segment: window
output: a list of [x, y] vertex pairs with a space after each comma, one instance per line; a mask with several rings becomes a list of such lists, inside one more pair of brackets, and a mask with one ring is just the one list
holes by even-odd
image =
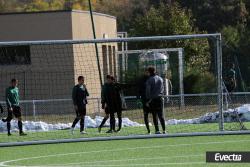
[[113, 56], [114, 70], [114, 76], [116, 77], [117, 73], [116, 70], [117, 70], [116, 67], [117, 69], [116, 64], [117, 66], [116, 57], [116, 48], [117, 47], [113, 46]]
[[26, 45], [22, 45], [24, 46], [7, 46], [1, 47], [0, 45], [0, 65], [20, 65], [31, 64], [30, 51], [30, 46]]
[[112, 76], [113, 74], [113, 67], [112, 56], [113, 58], [112, 53], [112, 48], [109, 44], [108, 48], [108, 52], [109, 62], [109, 71]]
[[102, 49], [103, 61], [103, 74], [105, 79], [106, 77], [106, 76], [108, 73], [108, 66], [107, 51], [107, 46], [106, 45], [102, 45]]

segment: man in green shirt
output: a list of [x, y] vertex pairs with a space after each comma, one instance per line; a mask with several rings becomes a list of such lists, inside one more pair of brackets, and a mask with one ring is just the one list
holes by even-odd
[[11, 82], [11, 86], [6, 89], [6, 102], [8, 110], [8, 114], [7, 118], [2, 120], [3, 122], [7, 122], [8, 137], [9, 136], [11, 135], [10, 131], [11, 127], [11, 123], [10, 123], [13, 118], [13, 114], [18, 120], [18, 124], [19, 132], [20, 136], [24, 136], [26, 135], [23, 131], [22, 124], [21, 109], [19, 103], [19, 90], [17, 86], [18, 84], [18, 80], [16, 79], [12, 79]]
[[230, 65], [230, 68], [226, 75], [225, 80], [225, 84], [228, 92], [233, 92], [236, 88], [237, 84], [236, 79], [236, 75], [235, 66], [232, 62]]

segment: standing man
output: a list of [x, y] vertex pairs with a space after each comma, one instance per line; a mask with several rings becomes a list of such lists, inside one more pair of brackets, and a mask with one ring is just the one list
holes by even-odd
[[[110, 115], [110, 130], [106, 132], [108, 133], [118, 132], [121, 130], [122, 122], [122, 103], [120, 93], [120, 87], [115, 82], [115, 78], [112, 76], [110, 76], [109, 80], [108, 78], [108, 83], [106, 87], [104, 87], [102, 95], [102, 107], [107, 110]], [[119, 127], [117, 131], [115, 129], [115, 113], [117, 113], [118, 119], [118, 125]]]
[[4, 111], [2, 105], [0, 103], [0, 113], [3, 113]]
[[120, 132], [120, 131], [122, 127], [122, 111], [123, 107], [126, 108], [126, 105], [124, 97], [122, 100], [123, 93], [122, 95], [122, 87], [121, 89], [122, 84], [117, 83], [115, 77], [111, 77], [112, 82], [114, 86], [115, 91], [115, 95], [117, 103], [117, 107], [116, 112], [117, 110], [118, 126], [118, 130], [117, 128], [116, 132]]
[[148, 133], [149, 134], [151, 133], [150, 130], [148, 116], [150, 112], [149, 106], [148, 108], [146, 105], [147, 100], [146, 95], [146, 83], [149, 77], [149, 73], [148, 70], [145, 70], [145, 72], [143, 76], [139, 81], [137, 86], [138, 88], [137, 104], [141, 109], [141, 107], [143, 108], [144, 118], [145, 125]]
[[72, 96], [72, 98], [74, 106], [76, 113], [76, 117], [72, 124], [71, 131], [72, 135], [75, 127], [75, 126], [78, 122], [80, 119], [80, 133], [82, 134], [86, 134], [86, 132], [84, 130], [84, 121], [86, 113], [87, 96], [89, 96], [89, 94], [85, 84], [84, 83], [84, 78], [83, 76], [79, 76], [78, 79], [78, 84], [73, 87]]
[[18, 80], [16, 79], [12, 79], [11, 82], [11, 86], [6, 89], [6, 102], [8, 111], [8, 115], [6, 119], [2, 119], [3, 122], [7, 122], [7, 126], [8, 136], [12, 135], [11, 134], [10, 132], [11, 126], [11, 120], [13, 119], [13, 115], [18, 119], [18, 123], [19, 133], [20, 136], [23, 136], [28, 135], [23, 132], [22, 119], [21, 114], [21, 110], [19, 102], [19, 90], [17, 86], [18, 86]]
[[232, 62], [230, 65], [230, 68], [227, 74], [226, 73], [225, 83], [227, 90], [229, 93], [234, 91], [235, 90], [237, 85], [236, 81], [236, 77], [235, 66]]
[[146, 106], [149, 107], [150, 112], [152, 112], [153, 116], [153, 120], [155, 127], [155, 133], [157, 134], [161, 134], [161, 132], [159, 131], [157, 115], [159, 119], [162, 127], [162, 128], [164, 135], [166, 132], [165, 125], [165, 121], [163, 111], [163, 97], [164, 91], [163, 80], [160, 76], [156, 75], [155, 68], [153, 67], [149, 67], [148, 70], [150, 76], [146, 83], [146, 97], [147, 99]]
[[[109, 118], [109, 115], [110, 113], [105, 102], [105, 96], [104, 96], [106, 93], [106, 91], [111, 83], [112, 83], [111, 77], [112, 76], [108, 75], [106, 77], [106, 83], [103, 85], [101, 93], [101, 97], [102, 109], [104, 110], [105, 114], [105, 115], [101, 123], [98, 128], [99, 134], [101, 131], [101, 129]], [[111, 129], [111, 127], [109, 131], [113, 131]]]

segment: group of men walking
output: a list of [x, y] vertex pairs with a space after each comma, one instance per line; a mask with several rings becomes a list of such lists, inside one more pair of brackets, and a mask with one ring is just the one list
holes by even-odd
[[[116, 84], [115, 79], [112, 75], [107, 75], [106, 78], [106, 83], [103, 85], [101, 94], [101, 98], [102, 108], [105, 112], [105, 115], [99, 127], [98, 126], [98, 131], [101, 132], [101, 129], [109, 118], [110, 118], [110, 129], [106, 132], [109, 133], [118, 132], [121, 130], [122, 124], [122, 106], [121, 95], [120, 93], [121, 89], [117, 83]], [[84, 130], [84, 119], [86, 115], [87, 96], [89, 96], [89, 94], [86, 86], [84, 83], [84, 77], [79, 75], [78, 80], [78, 84], [73, 88], [72, 97], [74, 106], [76, 113], [76, 117], [73, 122], [71, 128], [71, 133], [73, 134], [75, 126], [76, 126], [80, 119], [80, 133], [83, 134], [87, 134]], [[115, 113], [117, 113], [118, 119], [118, 128], [116, 131], [115, 126], [116, 122], [115, 117]]]
[[[138, 85], [139, 90], [139, 94], [138, 98], [142, 104], [143, 108], [145, 125], [149, 134], [151, 133], [149, 125], [149, 121], [148, 117], [150, 112], [152, 115], [156, 134], [161, 134], [158, 124], [158, 118], [160, 122], [162, 127], [162, 133], [166, 133], [164, 114], [163, 108], [164, 104], [164, 100], [163, 96], [164, 91], [163, 80], [161, 77], [156, 74], [155, 68], [149, 67], [145, 72], [145, 74], [141, 81]], [[121, 88], [120, 84], [116, 83], [115, 78], [110, 75], [106, 75], [106, 81], [102, 88], [101, 97], [102, 108], [105, 113], [105, 115], [101, 123], [98, 128], [98, 130], [100, 133], [102, 128], [108, 119], [110, 119], [110, 128], [106, 133], [120, 132], [122, 125], [122, 109]], [[76, 117], [72, 125], [71, 130], [72, 134], [76, 124], [80, 119], [80, 132], [83, 134], [87, 133], [84, 130], [84, 119], [86, 112], [87, 96], [89, 96], [84, 80], [83, 76], [78, 77], [78, 84], [73, 89], [72, 97], [75, 108], [76, 113]], [[115, 114], [117, 114], [118, 120], [118, 129], [115, 128], [116, 124]]]
[[[149, 135], [151, 133], [149, 123], [149, 114], [152, 114], [155, 130], [155, 134], [166, 134], [166, 130], [163, 107], [164, 109], [164, 92], [163, 79], [157, 75], [154, 67], [149, 67], [145, 72], [143, 77], [138, 84], [138, 103], [142, 104], [145, 125]], [[120, 132], [122, 125], [122, 107], [121, 90], [121, 86], [116, 82], [114, 77], [110, 75], [106, 75], [106, 83], [102, 86], [101, 98], [102, 108], [106, 114], [98, 128], [99, 133], [106, 122], [110, 117], [110, 127], [107, 133]], [[11, 133], [11, 121], [14, 115], [17, 118], [20, 137], [26, 135], [23, 131], [23, 127], [21, 110], [20, 105], [19, 98], [18, 79], [12, 79], [10, 86], [6, 90], [6, 102], [7, 106], [8, 114], [6, 118], [2, 119], [2, 121], [7, 123], [7, 133], [10, 137]], [[80, 120], [80, 134], [86, 134], [84, 126], [84, 121], [86, 114], [86, 105], [88, 104], [87, 97], [90, 95], [84, 82], [84, 77], [79, 75], [78, 80], [78, 84], [73, 87], [72, 98], [76, 115], [71, 127], [71, 133], [73, 133], [76, 125]], [[236, 83], [234, 66], [233, 64], [229, 71], [229, 73], [225, 79], [225, 84], [228, 91], [230, 92], [234, 90], [236, 86]], [[118, 129], [115, 128], [116, 124], [115, 114], [117, 114], [118, 120]], [[158, 119], [160, 123], [162, 128], [162, 132], [160, 132], [158, 124]], [[0, 111], [2, 114], [3, 109], [0, 104]]]
[[[148, 133], [150, 133], [149, 121], [148, 119], [149, 113], [152, 113], [154, 125], [155, 125], [155, 133], [160, 134], [158, 123], [159, 118], [162, 128], [163, 132], [161, 133], [166, 133], [165, 125], [165, 121], [163, 113], [163, 93], [164, 89], [163, 84], [163, 80], [160, 76], [156, 75], [155, 69], [151, 67], [146, 70], [145, 75], [139, 85], [139, 95], [138, 97], [141, 101], [143, 106], [144, 118], [145, 123]], [[106, 114], [98, 128], [98, 130], [100, 133], [102, 128], [108, 119], [110, 119], [110, 129], [105, 133], [111, 133], [120, 131], [122, 127], [122, 106], [121, 89], [121, 85], [116, 82], [114, 77], [110, 75], [106, 75], [106, 83], [102, 86], [101, 98], [102, 108]], [[77, 123], [80, 121], [80, 134], [86, 134], [84, 124], [86, 113], [86, 105], [88, 104], [87, 97], [90, 95], [84, 82], [84, 77], [79, 75], [78, 80], [78, 84], [73, 87], [72, 96], [76, 116], [73, 122], [70, 130], [73, 135], [74, 129]], [[7, 123], [7, 127], [8, 135], [11, 135], [11, 121], [13, 118], [13, 114], [18, 120], [18, 124], [19, 132], [20, 136], [27, 135], [23, 132], [21, 110], [19, 100], [18, 80], [12, 78], [11, 82], [11, 86], [6, 89], [6, 101], [8, 112], [7, 118], [1, 120]], [[116, 123], [115, 114], [117, 114], [118, 120], [118, 129], [116, 129]], [[1, 105], [1, 112], [4, 112]]]
[[[122, 107], [121, 92], [121, 88], [119, 84], [115, 82], [115, 78], [113, 76], [109, 75], [108, 74], [106, 78], [107, 82], [104, 85], [102, 89], [101, 101], [102, 105], [102, 109], [104, 109], [105, 113], [105, 115], [99, 127], [98, 126], [98, 131], [101, 132], [101, 128], [102, 128], [109, 117], [110, 117], [110, 129], [106, 132], [109, 133], [118, 132], [121, 130], [122, 124]], [[118, 121], [118, 128], [116, 131], [115, 127], [116, 123], [115, 117], [115, 113], [117, 113]]]

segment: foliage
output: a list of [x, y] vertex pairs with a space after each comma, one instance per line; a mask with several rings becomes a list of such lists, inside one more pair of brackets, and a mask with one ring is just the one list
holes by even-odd
[[191, 9], [196, 21], [196, 25], [202, 30], [205, 30], [212, 33], [217, 32], [218, 32], [225, 26], [230, 26], [228, 25], [234, 26], [238, 24], [245, 24], [245, 23], [247, 19], [247, 12], [245, 4], [242, 0], [205, 0], [201, 1], [197, 0], [184, 0], [186, 1], [179, 0], [180, 4], [184, 7]]
[[191, 73], [190, 73], [185, 76], [184, 81], [184, 91], [186, 94], [195, 93], [209, 93], [216, 92], [216, 81], [214, 75], [208, 72], [203, 73], [196, 71]]
[[[182, 9], [177, 3], [168, 5], [161, 4], [157, 9], [155, 7], [151, 7], [149, 11], [145, 15], [145, 17], [138, 17], [134, 24], [134, 30], [131, 32], [132, 36], [142, 36], [163, 35], [186, 34], [190, 34], [201, 33], [196, 29], [194, 28], [193, 23], [190, 12]], [[210, 59], [209, 46], [207, 40], [186, 40], [184, 41], [169, 42], [155, 43], [156, 42], [150, 43], [143, 43], [143, 45], [139, 47], [144, 48], [156, 48], [160, 47], [161, 48], [166, 47], [164, 48], [171, 47], [184, 47], [185, 55], [185, 66], [186, 72], [190, 72], [195, 71], [205, 72], [209, 70], [211, 61]], [[178, 79], [178, 74], [175, 74], [172, 79], [174, 84]], [[140, 44], [136, 45], [137, 49]], [[178, 62], [173, 62], [170, 65]], [[175, 60], [178, 61], [178, 59]]]
[[99, 3], [96, 4], [96, 11], [113, 15], [117, 17], [118, 26], [118, 30], [121, 31], [127, 31], [132, 28], [132, 24], [135, 18], [138, 17], [142, 17], [147, 10], [148, 8], [149, 3], [148, 0], [103, 0], [99, 0]]
[[[248, 87], [250, 87], [250, 77], [248, 76], [250, 72], [250, 55], [250, 0], [244, 0], [171, 0], [91, 0], [94, 10], [100, 12], [116, 16], [118, 24], [118, 31], [128, 31], [130, 36], [141, 36], [187, 34], [202, 33], [210, 33], [221, 32], [223, 36], [223, 61], [224, 71], [227, 70], [228, 63], [235, 62], [237, 56], [239, 70], [242, 74], [242, 78]], [[185, 51], [185, 72], [189, 74], [195, 74], [197, 70], [201, 72], [213, 73], [215, 61], [213, 54], [213, 49], [210, 42], [206, 40], [190, 40], [188, 41], [183, 41], [154, 43], [146, 42], [143, 45], [129, 46], [131, 50], [134, 47], [140, 48], [175, 47], [184, 47]], [[56, 10], [74, 9], [81, 10], [88, 10], [88, 0], [0, 0], [0, 12], [14, 12], [33, 11]]]

